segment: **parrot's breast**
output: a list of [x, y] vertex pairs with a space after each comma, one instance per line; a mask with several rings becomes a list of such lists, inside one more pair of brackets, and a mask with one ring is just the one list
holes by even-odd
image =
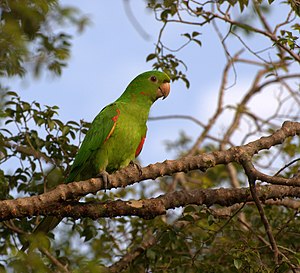
[[119, 114], [115, 120], [114, 128], [109, 137], [105, 142], [102, 147], [98, 152], [97, 156], [99, 164], [99, 171], [105, 170], [110, 173], [114, 171], [127, 166], [131, 161], [135, 159], [137, 155], [141, 152], [147, 129], [146, 123], [147, 121], [149, 111], [145, 114], [136, 114], [136, 111], [133, 111], [132, 107], [128, 108], [128, 107], [121, 106], [115, 111]]

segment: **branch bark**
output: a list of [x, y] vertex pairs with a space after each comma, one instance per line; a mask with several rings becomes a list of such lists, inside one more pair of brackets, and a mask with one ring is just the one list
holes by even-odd
[[[189, 205], [205, 205], [209, 207], [215, 204], [228, 207], [238, 203], [251, 202], [255, 201], [252, 196], [249, 188], [241, 188], [237, 189], [231, 188], [221, 188], [219, 189], [201, 189], [177, 191], [165, 194], [155, 198], [138, 200], [133, 200], [125, 201], [121, 200], [109, 201], [104, 203], [100, 202], [94, 202], [82, 203], [74, 201], [66, 201], [50, 204], [46, 206], [40, 205], [32, 211], [24, 210], [14, 214], [10, 213], [3, 219], [1, 216], [1, 220], [5, 220], [18, 217], [37, 215], [52, 215], [62, 217], [71, 217], [75, 219], [84, 217], [88, 217], [95, 220], [101, 218], [106, 217], [110, 218], [120, 216], [137, 216], [146, 219], [152, 219], [160, 215], [166, 214], [167, 210]], [[282, 199], [286, 197], [300, 197], [300, 187], [295, 187], [270, 185], [268, 186], [256, 186], [257, 196], [260, 201], [264, 202], [267, 200]]]
[[[197, 169], [205, 170], [220, 164], [227, 164], [233, 162], [241, 163], [245, 158], [251, 158], [260, 151], [282, 143], [287, 138], [300, 134], [300, 123], [294, 122], [285, 122], [280, 129], [276, 131], [272, 134], [242, 146], [233, 147], [225, 151], [219, 151], [192, 156], [185, 157], [179, 160], [167, 160], [162, 163], [151, 164], [139, 170], [134, 166], [129, 166], [110, 175], [110, 183], [106, 189], [122, 187], [147, 179], [154, 179], [161, 176], [170, 175], [179, 172], [186, 172]], [[18, 217], [23, 217], [44, 214], [60, 214], [64, 216], [71, 216], [72, 203], [65, 201], [76, 199], [90, 193], [95, 193], [104, 188], [103, 182], [101, 178], [93, 178], [85, 181], [75, 182], [60, 185], [52, 191], [36, 196], [0, 201], [0, 218], [2, 221]], [[120, 215], [137, 215], [150, 218], [157, 215], [165, 213], [165, 209], [181, 206], [188, 204], [203, 204], [211, 205], [218, 202], [213, 196], [217, 192], [211, 189], [204, 193], [206, 194], [213, 193], [210, 198], [203, 197], [203, 190], [187, 192], [181, 192], [169, 193], [174, 197], [165, 196], [162, 202], [163, 206], [159, 205], [159, 201], [145, 200], [141, 203], [128, 203], [121, 201], [113, 201], [116, 203], [102, 204], [98, 209], [100, 214], [96, 217], [108, 217]], [[257, 171], [252, 175], [264, 182], [287, 186], [300, 186], [300, 178], [296, 177], [290, 178], [274, 177], [262, 174]], [[222, 192], [223, 198], [234, 189], [219, 189], [218, 191]], [[83, 205], [75, 202], [74, 206], [85, 209], [92, 204]], [[279, 190], [276, 195], [271, 198], [278, 198], [283, 197]], [[291, 187], [289, 191], [296, 191], [300, 189]], [[298, 192], [293, 194], [288, 196], [299, 196]], [[225, 203], [219, 203], [226, 206], [234, 204]], [[240, 193], [244, 199], [248, 196]], [[238, 199], [233, 202], [243, 202]], [[113, 208], [120, 208], [114, 212]], [[95, 218], [95, 216], [91, 215], [89, 217]], [[73, 217], [79, 217], [78, 214]], [[284, 188], [280, 188], [285, 192]], [[241, 191], [243, 189], [235, 189]]]
[[255, 173], [252, 169], [252, 164], [250, 160], [251, 159], [247, 160], [246, 160], [242, 163], [249, 180], [249, 185], [252, 197], [255, 203], [263, 224], [264, 224], [265, 229], [271, 245], [274, 256], [274, 261], [277, 266], [279, 263], [278, 255], [279, 257], [279, 252], [277, 244], [273, 235], [272, 228], [266, 216], [262, 205], [259, 198], [257, 191], [256, 182], [256, 178]]

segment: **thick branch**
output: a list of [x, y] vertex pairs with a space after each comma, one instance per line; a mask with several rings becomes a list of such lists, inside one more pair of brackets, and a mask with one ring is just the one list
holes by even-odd
[[[192, 156], [185, 157], [179, 160], [167, 160], [162, 163], [151, 164], [139, 170], [133, 166], [129, 166], [110, 175], [111, 182], [106, 189], [122, 187], [147, 179], [154, 179], [161, 176], [170, 175], [179, 172], [186, 172], [198, 169], [205, 170], [220, 164], [227, 164], [231, 162], [241, 162], [245, 157], [250, 158], [260, 151], [282, 143], [287, 138], [300, 133], [300, 123], [294, 122], [285, 122], [281, 128], [268, 137], [263, 137], [246, 145], [231, 148], [225, 151], [219, 151]], [[85, 195], [89, 193], [95, 193], [104, 188], [102, 179], [98, 178], [94, 178], [84, 181], [60, 185], [53, 190], [37, 196], [0, 201], [0, 219], [4, 220], [19, 217], [30, 216], [39, 214], [48, 207], [67, 200], [71, 200]], [[274, 177], [266, 176], [269, 182], [289, 186], [300, 186], [300, 178], [296, 177], [289, 179], [278, 177]], [[184, 202], [177, 205], [180, 206], [184, 205]]]
[[[155, 198], [140, 200], [135, 200], [125, 201], [121, 200], [109, 201], [104, 203], [98, 202], [83, 203], [72, 201], [67, 201], [55, 203], [47, 205], [41, 205], [34, 207], [34, 211], [28, 211], [25, 206], [22, 211], [20, 210], [14, 212], [6, 213], [4, 217], [2, 215], [1, 220], [5, 220], [20, 217], [36, 215], [53, 215], [63, 217], [71, 217], [76, 219], [84, 217], [88, 217], [92, 219], [97, 219], [105, 217], [130, 216], [137, 216], [146, 219], [152, 219], [159, 215], [166, 214], [167, 209], [172, 209], [183, 206], [190, 205], [205, 205], [208, 207], [212, 205], [217, 204], [228, 207], [238, 203], [250, 202], [254, 201], [249, 188], [229, 189], [219, 188], [221, 189], [201, 189], [177, 191], [165, 194]], [[281, 199], [287, 197], [300, 197], [300, 187], [293, 187], [272, 185], [270, 186], [257, 186], [257, 197], [263, 202], [270, 199]]]

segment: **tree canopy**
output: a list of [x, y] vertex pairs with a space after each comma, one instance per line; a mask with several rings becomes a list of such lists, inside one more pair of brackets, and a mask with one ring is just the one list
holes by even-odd
[[[0, 234], [1, 272], [244, 272], [298, 272], [300, 268], [300, 234], [299, 211], [300, 206], [299, 145], [300, 126], [298, 122], [300, 98], [299, 65], [300, 61], [299, 26], [300, 4], [295, 0], [279, 3], [271, 1], [223, 1], [207, 2], [171, 0], [147, 0], [144, 5], [161, 25], [154, 49], [144, 58], [155, 67], [168, 73], [173, 81], [183, 81], [187, 88], [193, 83], [189, 76], [187, 56], [191, 47], [200, 52], [206, 33], [216, 33], [225, 59], [223, 72], [214, 95], [217, 99], [212, 116], [204, 123], [196, 116], [178, 115], [153, 117], [152, 119], [189, 119], [200, 126], [194, 143], [189, 136], [189, 132], [182, 132], [175, 141], [168, 142], [167, 147], [177, 153], [177, 159], [152, 164], [139, 170], [132, 165], [110, 175], [110, 183], [105, 190], [101, 177], [63, 185], [82, 139], [89, 127], [89, 122], [71, 120], [65, 123], [59, 119], [57, 106], [44, 106], [36, 101], [26, 101], [16, 92], [1, 84], [0, 173]], [[1, 1], [0, 72], [2, 79], [32, 75], [38, 76], [44, 71], [62, 76], [71, 54], [72, 36], [68, 33], [66, 25], [82, 31], [90, 21], [76, 7], [64, 7], [60, 1], [8, 1]], [[58, 215], [64, 217], [63, 223], [50, 234], [31, 234], [44, 215]], [[238, 102], [227, 102], [226, 96], [239, 80], [239, 72], [248, 70], [250, 86], [240, 90]], [[174, 46], [168, 39], [169, 31], [182, 38], [183, 44]], [[255, 106], [260, 103], [272, 106], [272, 112], [260, 113]], [[29, 239], [30, 243], [28, 251], [20, 251], [22, 244]], [[206, 64], [199, 60], [198, 71], [205, 70]], [[281, 16], [274, 18], [270, 13], [279, 11]], [[217, 126], [221, 127], [221, 133], [215, 134]], [[222, 61], [211, 59], [216, 63]]]

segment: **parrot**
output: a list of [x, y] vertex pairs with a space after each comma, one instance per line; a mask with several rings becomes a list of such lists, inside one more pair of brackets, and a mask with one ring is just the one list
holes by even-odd
[[[155, 71], [147, 71], [134, 78], [129, 84], [125, 90], [117, 100], [103, 108], [100, 112], [94, 119], [83, 140], [72, 165], [68, 176], [64, 183], [86, 180], [101, 175], [106, 186], [108, 174], [127, 166], [140, 154], [146, 137], [147, 129], [146, 123], [148, 119], [150, 109], [154, 102], [160, 98], [164, 99], [170, 94], [170, 78], [166, 73], [154, 70]], [[51, 216], [46, 216], [37, 226], [32, 233], [42, 232], [46, 234], [56, 227], [62, 219], [61, 217]], [[22, 251], [25, 251], [29, 245], [28, 241], [23, 244]]]

